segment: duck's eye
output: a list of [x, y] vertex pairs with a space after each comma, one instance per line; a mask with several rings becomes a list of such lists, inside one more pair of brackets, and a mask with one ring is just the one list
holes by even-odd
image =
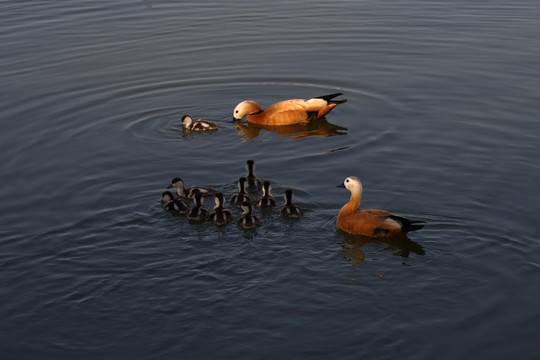
[[238, 111], [240, 110], [236, 110], [236, 113], [240, 112]]
[[347, 184], [349, 181], [349, 179], [346, 179]]

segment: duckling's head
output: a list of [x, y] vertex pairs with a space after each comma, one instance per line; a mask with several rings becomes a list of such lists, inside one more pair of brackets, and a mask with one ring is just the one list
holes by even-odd
[[179, 177], [175, 177], [171, 180], [171, 184], [167, 187], [170, 188], [174, 187], [179, 188], [183, 188], [184, 184], [183, 180]]
[[256, 113], [262, 111], [262, 109], [259, 104], [254, 101], [246, 100], [247, 101], [243, 101], [236, 106], [233, 112], [233, 116], [235, 120], [239, 120], [243, 118], [244, 116]]
[[242, 201], [241, 208], [243, 212], [243, 215], [250, 214], [252, 211], [252, 207], [251, 202], [247, 201], [244, 201], [243, 203]]
[[356, 177], [354, 176], [350, 176], [345, 179], [343, 183], [337, 186], [338, 187], [342, 188], [346, 188], [353, 193], [361, 193], [363, 188], [362, 189], [362, 184], [360, 180]]
[[271, 185], [270, 187], [270, 182], [268, 181], [264, 181], [263, 186], [263, 191], [264, 195], [268, 196], [270, 195]]
[[186, 114], [182, 116], [182, 122], [183, 126], [188, 127], [192, 124], [193, 120], [193, 119], [190, 115]]
[[224, 197], [223, 193], [219, 192], [218, 191], [215, 195], [215, 208], [218, 208], [223, 206], [224, 202]]
[[199, 207], [203, 205], [203, 196], [201, 192], [197, 189], [194, 189], [193, 192], [194, 196], [194, 200], [195, 206], [199, 206]]
[[292, 195], [293, 191], [291, 189], [287, 189], [285, 192], [285, 193], [284, 197], [286, 202], [289, 203], [292, 201]]
[[162, 202], [165, 203], [166, 203], [173, 200], [174, 199], [173, 194], [169, 191], [164, 191], [162, 195]]
[[245, 186], [247, 179], [244, 177], [240, 177], [238, 183], [239, 191], [245, 191]]

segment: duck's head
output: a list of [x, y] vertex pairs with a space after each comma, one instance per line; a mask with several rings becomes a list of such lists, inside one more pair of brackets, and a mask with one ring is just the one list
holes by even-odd
[[198, 189], [194, 189], [193, 192], [194, 196], [194, 200], [195, 206], [201, 207], [203, 204], [203, 196], [199, 190]]
[[251, 202], [247, 201], [244, 201], [243, 203], [242, 201], [241, 208], [243, 212], [243, 215], [250, 214], [252, 211], [252, 207]]
[[342, 188], [346, 188], [353, 193], [361, 193], [362, 191], [362, 184], [360, 180], [356, 177], [354, 176], [350, 176], [345, 179], [343, 183], [337, 186], [337, 187]]
[[173, 194], [169, 191], [164, 191], [162, 195], [162, 202], [165, 203], [166, 203], [173, 200], [174, 199]]
[[188, 127], [192, 124], [193, 120], [193, 119], [190, 115], [186, 114], [182, 116], [182, 122], [183, 126]]
[[240, 177], [238, 181], [238, 185], [240, 193], [241, 192], [245, 192], [246, 188], [246, 183], [247, 179], [244, 177]]
[[284, 197], [287, 204], [291, 203], [292, 201], [292, 197], [293, 191], [291, 189], [287, 189], [285, 192], [285, 193]]
[[215, 208], [218, 208], [223, 206], [224, 202], [224, 197], [223, 193], [219, 192], [218, 191], [215, 195]]
[[178, 188], [182, 188], [184, 187], [184, 183], [182, 179], [179, 177], [175, 177], [171, 180], [171, 184], [167, 187], [170, 188], [174, 187]]
[[271, 185], [270, 187], [270, 182], [268, 181], [264, 181], [263, 186], [263, 191], [264, 195], [268, 196], [270, 195]]
[[244, 116], [256, 113], [262, 111], [262, 109], [259, 104], [254, 101], [246, 100], [247, 101], [243, 101], [237, 105], [233, 111], [233, 117], [235, 120], [239, 120], [243, 118]]
[[254, 161], [250, 159], [251, 160], [247, 160], [246, 164], [246, 168], [249, 175], [253, 174], [254, 166]]

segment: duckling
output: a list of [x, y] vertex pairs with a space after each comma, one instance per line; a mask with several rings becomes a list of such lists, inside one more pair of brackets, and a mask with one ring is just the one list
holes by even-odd
[[294, 218], [298, 218], [302, 216], [303, 215], [303, 211], [292, 203], [292, 195], [293, 191], [291, 189], [287, 189], [285, 192], [284, 199], [285, 197], [285, 203], [282, 207], [280, 211], [281, 215], [285, 217]]
[[214, 224], [219, 226], [224, 225], [232, 220], [232, 214], [230, 210], [224, 206], [224, 197], [222, 193], [218, 192], [215, 196], [215, 206], [209, 216], [209, 218]]
[[189, 209], [188, 205], [184, 203], [181, 199], [175, 199], [173, 195], [170, 191], [165, 191], [162, 195], [162, 205], [165, 210], [172, 213], [176, 215], [186, 215]]
[[260, 225], [260, 220], [255, 216], [251, 214], [252, 210], [251, 202], [245, 201], [241, 204], [242, 212], [243, 210], [242, 217], [238, 220], [237, 224], [241, 227], [245, 229], [253, 229]]
[[308, 99], [296, 99], [281, 101], [268, 107], [263, 110], [259, 104], [254, 101], [247, 100], [238, 104], [233, 111], [233, 115], [234, 119], [239, 120], [246, 116], [248, 123], [263, 125], [288, 125], [302, 123], [307, 123], [313, 120], [322, 118], [327, 114], [335, 107], [340, 104], [346, 102], [346, 99], [342, 100], [332, 100], [338, 96], [343, 94], [341, 92]]
[[344, 182], [336, 187], [347, 188], [351, 193], [351, 197], [348, 203], [343, 206], [338, 215], [336, 223], [337, 227], [344, 231], [354, 235], [361, 235], [378, 238], [383, 237], [400, 237], [411, 231], [415, 231], [423, 228], [424, 221], [412, 221], [402, 217], [394, 215], [388, 211], [377, 209], [360, 210], [358, 207], [360, 203], [363, 190], [362, 184], [357, 177], [351, 176], [346, 178]]
[[193, 186], [185, 188], [183, 180], [179, 177], [176, 177], [171, 180], [171, 184], [167, 188], [173, 188], [173, 187], [177, 188], [177, 193], [179, 197], [193, 199], [194, 195], [194, 190], [197, 189], [203, 196], [207, 196], [214, 195], [217, 191], [211, 188], [204, 186]]
[[194, 193], [194, 205], [189, 211], [187, 215], [188, 220], [193, 221], [205, 221], [209, 212], [206, 209], [203, 205], [203, 197], [201, 192], [197, 189], [196, 189]]
[[276, 204], [274, 197], [271, 195], [270, 190], [271, 189], [269, 181], [265, 181], [263, 184], [263, 194], [261, 198], [257, 201], [256, 206], [262, 208], [274, 207]]
[[246, 188], [246, 183], [247, 181], [245, 177], [241, 177], [238, 182], [239, 192], [231, 196], [230, 201], [230, 203], [235, 205], [239, 207], [241, 206], [243, 202], [247, 201], [251, 203], [251, 199], [247, 193]]
[[262, 184], [261, 180], [257, 178], [254, 174], [254, 161], [249, 159], [246, 163], [246, 167], [247, 173], [246, 177], [247, 183], [247, 189], [251, 191], [253, 191], [257, 190], [261, 188]]
[[173, 195], [170, 191], [166, 191], [162, 193], [162, 198], [161, 202], [163, 207], [165, 207], [166, 204], [174, 200], [174, 196]]
[[184, 128], [190, 131], [196, 131], [200, 132], [213, 131], [218, 129], [217, 125], [213, 122], [212, 122], [205, 120], [199, 119], [195, 121], [193, 119], [191, 116], [186, 114], [182, 118], [182, 123]]

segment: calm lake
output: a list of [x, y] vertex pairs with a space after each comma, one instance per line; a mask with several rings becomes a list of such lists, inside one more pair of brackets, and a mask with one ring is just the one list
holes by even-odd
[[[72, 1], [2, 1], [0, 32], [0, 180], [0, 296], [0, 350], [4, 359], [540, 359], [540, 160], [540, 4], [537, 0], [445, 1], [440, 0], [223, 2], [205, 1], [78, 0]], [[249, 158], [256, 162], [255, 174], [270, 181], [279, 206], [290, 187], [305, 215], [297, 221], [282, 219], [277, 209], [254, 211], [263, 224], [254, 231], [243, 231], [234, 222], [219, 228], [210, 223], [194, 224], [164, 211], [159, 200], [174, 176], [181, 176], [187, 185], [210, 185], [230, 198]], [[334, 226], [338, 212], [351, 193], [335, 187], [349, 176], [359, 176], [365, 188], [361, 208], [381, 208], [409, 218], [427, 221], [425, 228], [399, 240], [373, 240], [341, 234]], [[255, 100], [265, 107], [281, 100], [314, 97], [338, 92], [347, 100], [324, 119], [306, 126], [269, 129], [232, 121], [232, 110], [241, 100]], [[183, 113], [217, 122], [219, 130], [209, 134], [188, 134], [180, 126]], [[214, 199], [206, 198], [205, 205], [211, 209]]]

